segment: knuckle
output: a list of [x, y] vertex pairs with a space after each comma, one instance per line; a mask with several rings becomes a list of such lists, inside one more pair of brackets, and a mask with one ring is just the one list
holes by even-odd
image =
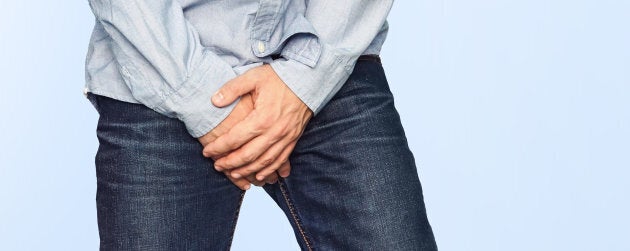
[[258, 135], [262, 134], [265, 130], [265, 128], [264, 128], [259, 125], [255, 126], [250, 130], [251, 135], [252, 134], [253, 135]]
[[243, 162], [247, 162], [248, 163], [253, 161], [254, 159], [255, 161], [254, 155], [250, 152], [246, 152], [248, 153], [244, 153], [240, 156], [240, 160]]
[[230, 158], [226, 158], [225, 165], [228, 168], [234, 169], [240, 167], [242, 162], [239, 156], [230, 156]]
[[256, 129], [259, 133], [264, 131], [270, 127], [271, 125], [271, 123], [266, 119], [262, 119], [258, 125], [257, 125]]
[[227, 159], [226, 160], [219, 164], [217, 164], [225, 169], [232, 169], [233, 167], [233, 162], [231, 160]]
[[216, 156], [218, 155], [217, 151], [213, 148], [209, 147], [207, 147], [202, 151], [205, 153], [211, 156]]
[[265, 116], [260, 119], [259, 128], [262, 129], [268, 129], [272, 127], [274, 125], [275, 121], [271, 116]]
[[227, 142], [226, 140], [226, 146], [231, 149], [233, 149], [237, 147], [237, 143], [236, 142], [232, 140], [228, 140]]
[[266, 158], [264, 159], [260, 162], [261, 166], [265, 167], [271, 165], [273, 163], [274, 159], [272, 158]]
[[283, 128], [279, 128], [279, 130], [275, 130], [272, 135], [272, 136], [275, 141], [279, 140], [283, 138], [287, 135], [287, 131], [286, 127], [281, 127]]

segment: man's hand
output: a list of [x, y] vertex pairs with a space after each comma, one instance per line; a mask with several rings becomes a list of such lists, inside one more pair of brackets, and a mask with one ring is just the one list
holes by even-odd
[[[198, 139], [203, 146], [205, 146], [219, 137], [229, 131], [229, 129], [248, 115], [253, 109], [253, 104], [251, 95], [247, 94], [242, 96], [239, 102], [227, 117], [218, 125], [214, 129]], [[238, 187], [246, 191], [250, 186], [250, 182], [258, 186], [264, 185], [265, 182], [269, 183], [276, 183], [278, 174], [274, 173], [267, 178], [264, 182], [256, 180], [253, 173], [247, 177], [239, 178], [235, 178], [230, 175], [230, 170], [223, 171], [232, 182]], [[212, 158], [216, 161], [218, 158]]]
[[214, 167], [219, 171], [230, 170], [232, 178], [238, 178], [255, 174], [258, 181], [263, 180], [277, 170], [281, 177], [288, 177], [290, 170], [288, 158], [313, 113], [286, 85], [269, 65], [266, 64], [252, 69], [228, 82], [212, 97], [212, 101], [215, 106], [222, 107], [231, 103], [241, 95], [251, 93], [253, 99], [254, 109], [241, 121], [204, 147], [203, 154], [207, 157], [211, 156], [218, 157]]

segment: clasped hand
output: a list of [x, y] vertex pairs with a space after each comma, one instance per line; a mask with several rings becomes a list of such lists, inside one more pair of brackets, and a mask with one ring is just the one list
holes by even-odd
[[258, 186], [268, 183], [277, 182], [278, 176], [285, 177], [289, 175], [291, 167], [288, 159], [305, 127], [312, 116], [312, 112], [288, 87], [278, 76], [270, 65], [265, 64], [254, 68], [229, 81], [212, 96], [212, 103], [218, 107], [223, 107], [232, 103], [240, 96], [240, 100], [227, 118], [211, 131], [198, 139], [203, 146], [203, 155], [213, 159], [215, 169], [224, 173], [235, 185], [244, 190], [248, 189], [251, 183]]

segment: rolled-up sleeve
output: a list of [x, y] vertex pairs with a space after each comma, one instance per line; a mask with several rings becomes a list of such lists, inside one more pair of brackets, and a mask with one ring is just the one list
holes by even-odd
[[[387, 28], [386, 18], [394, 1], [384, 0], [340, 1], [324, 0], [318, 1], [312, 0], [307, 4], [305, 16], [314, 28], [316, 32], [316, 37], [295, 36], [288, 41], [281, 53], [283, 57], [276, 60], [269, 64], [290, 89], [317, 115], [328, 101], [333, 97], [350, 75], [357, 59], [368, 47], [377, 34]], [[319, 52], [318, 58], [311, 64], [305, 63], [304, 57], [312, 59], [312, 55], [300, 55], [300, 53], [309, 53], [314, 51]], [[316, 49], [309, 47], [320, 46]], [[309, 42], [308, 39], [317, 40]]]
[[111, 47], [120, 72], [135, 99], [154, 110], [166, 116], [180, 119], [184, 122], [189, 133], [194, 137], [200, 137], [218, 125], [231, 111], [237, 102], [222, 108], [214, 107], [210, 100], [212, 94], [228, 81], [237, 76], [232, 67], [209, 49], [201, 45], [198, 32], [184, 16], [182, 7], [177, 0], [88, 0], [96, 19], [112, 39]]

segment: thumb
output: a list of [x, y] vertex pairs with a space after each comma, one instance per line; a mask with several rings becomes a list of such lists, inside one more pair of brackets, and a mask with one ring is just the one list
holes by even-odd
[[220, 88], [212, 97], [212, 102], [214, 106], [221, 107], [226, 106], [230, 104], [236, 100], [240, 96], [250, 92], [255, 89], [255, 85], [254, 81], [248, 80], [241, 75], [229, 81]]

